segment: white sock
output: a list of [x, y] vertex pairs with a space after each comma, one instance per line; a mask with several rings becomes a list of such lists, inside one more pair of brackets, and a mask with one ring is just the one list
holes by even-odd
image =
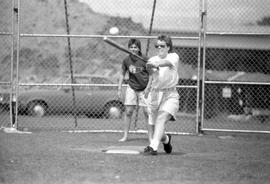
[[162, 141], [162, 143], [167, 144], [169, 143], [169, 139], [168, 135], [165, 135], [165, 137], [166, 137], [164, 141]]
[[157, 151], [159, 145], [159, 141], [154, 139], [151, 141], [150, 147], [154, 148], [152, 149], [156, 151]]

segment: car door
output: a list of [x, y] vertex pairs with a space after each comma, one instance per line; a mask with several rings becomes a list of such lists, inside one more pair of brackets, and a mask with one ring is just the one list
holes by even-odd
[[[54, 96], [53, 100], [51, 100], [51, 103], [54, 111], [59, 112], [72, 112], [73, 108], [73, 98], [72, 87], [67, 85], [62, 85], [64, 86], [59, 86], [55, 92], [53, 96]], [[63, 81], [63, 84], [69, 84], [71, 83], [70, 78], [68, 78]]]
[[[112, 102], [113, 100], [117, 100], [117, 88], [112, 86], [113, 82], [103, 77], [92, 77], [91, 79], [91, 83], [98, 85], [98, 86], [92, 88], [92, 96], [94, 97], [93, 102], [95, 110], [96, 111], [103, 111], [105, 106], [105, 104]], [[102, 86], [103, 85], [105, 86]]]
[[53, 111], [58, 112], [72, 112], [72, 107], [73, 103], [72, 98], [72, 90], [70, 86], [64, 86], [56, 90], [52, 96], [54, 97], [50, 99], [50, 106]]
[[92, 112], [95, 107], [93, 102], [95, 98], [93, 95], [93, 89], [91, 86], [87, 86], [84, 84], [90, 84], [90, 80], [89, 77], [77, 77], [76, 79], [76, 83], [79, 84], [81, 84], [81, 86], [76, 86], [75, 90], [76, 100], [76, 107], [79, 112], [83, 113]]

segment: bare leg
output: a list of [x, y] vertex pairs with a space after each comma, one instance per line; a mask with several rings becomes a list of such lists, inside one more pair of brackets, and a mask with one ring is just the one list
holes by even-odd
[[159, 112], [158, 117], [157, 117], [154, 131], [153, 140], [150, 145], [154, 150], [157, 150], [158, 148], [158, 146], [160, 142], [165, 140], [166, 139], [165, 130], [165, 125], [167, 121], [171, 118], [171, 115], [169, 113], [162, 111], [164, 112]]
[[123, 142], [127, 141], [128, 138], [128, 134], [130, 127], [132, 116], [134, 110], [134, 106], [126, 106], [125, 121], [124, 119], [125, 123], [124, 128], [124, 133], [123, 137], [119, 140], [119, 142]]
[[152, 138], [153, 140], [154, 129], [154, 125], [150, 125], [148, 122], [148, 118], [149, 120], [148, 115], [148, 111], [146, 106], [145, 108], [144, 106], [143, 111], [145, 118], [147, 126], [148, 134], [149, 143], [151, 143]]
[[138, 130], [137, 122], [138, 120], [139, 106], [135, 106], [134, 111], [134, 130]]
[[148, 134], [149, 142], [150, 144], [153, 138], [155, 126], [153, 125], [149, 125], [148, 123]]

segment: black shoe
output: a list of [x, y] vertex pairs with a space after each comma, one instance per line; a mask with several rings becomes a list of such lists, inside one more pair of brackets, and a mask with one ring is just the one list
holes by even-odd
[[169, 139], [169, 142], [167, 144], [163, 143], [164, 149], [165, 152], [169, 154], [172, 152], [171, 138], [171, 136], [172, 135], [168, 134], [167, 135]]
[[150, 146], [146, 146], [148, 147], [144, 148], [144, 153], [149, 153], [151, 148]]
[[157, 155], [157, 151], [153, 150], [153, 148], [149, 146], [147, 146], [144, 150], [144, 154], [147, 155]]

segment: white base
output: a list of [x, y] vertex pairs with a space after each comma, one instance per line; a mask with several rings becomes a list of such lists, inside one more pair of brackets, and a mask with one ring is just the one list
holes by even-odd
[[112, 154], [140, 154], [140, 152], [135, 150], [108, 150], [106, 151], [105, 152], [105, 153]]
[[33, 132], [24, 131], [20, 131], [15, 128], [11, 127], [13, 128], [7, 127], [1, 127], [1, 130], [2, 128], [4, 132], [7, 133], [13, 133], [26, 134], [30, 134]]
[[109, 147], [102, 151], [103, 152], [110, 154], [141, 154], [139, 153], [143, 152], [144, 147], [140, 146], [113, 146]]

